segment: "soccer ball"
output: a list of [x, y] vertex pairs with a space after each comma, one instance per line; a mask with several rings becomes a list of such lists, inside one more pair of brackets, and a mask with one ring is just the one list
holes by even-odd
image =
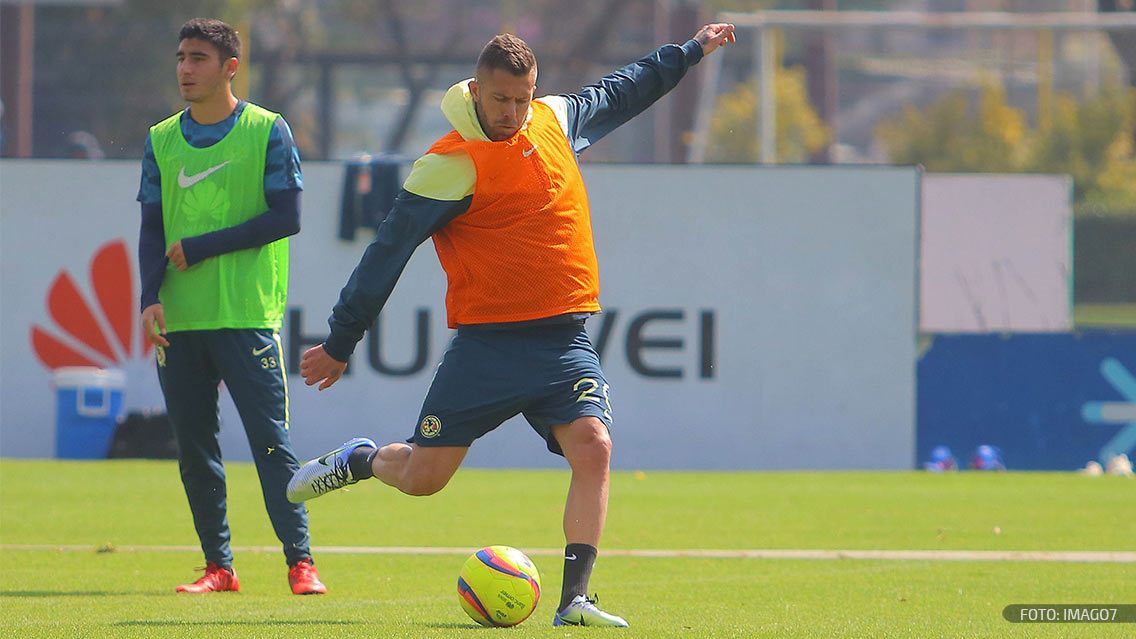
[[475, 621], [484, 626], [496, 626], [505, 627], [519, 624], [529, 617], [537, 605], [540, 595], [540, 579], [536, 566], [523, 552], [507, 546], [490, 546], [477, 551], [465, 561], [458, 580], [459, 601], [464, 611]]

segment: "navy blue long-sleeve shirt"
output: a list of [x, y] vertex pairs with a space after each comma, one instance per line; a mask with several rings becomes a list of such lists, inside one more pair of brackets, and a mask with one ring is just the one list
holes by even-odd
[[[329, 319], [331, 331], [323, 346], [328, 355], [339, 361], [346, 361], [387, 300], [412, 254], [420, 244], [471, 207], [473, 183], [452, 165], [460, 160], [435, 158], [428, 154], [416, 162], [391, 210], [344, 287]], [[668, 44], [575, 93], [538, 99], [553, 108], [572, 148], [577, 155], [607, 134], [643, 111], [677, 85], [689, 68], [702, 59], [704, 49], [696, 40], [680, 45]], [[487, 139], [477, 124], [469, 132], [447, 112], [447, 116], [465, 139]]]

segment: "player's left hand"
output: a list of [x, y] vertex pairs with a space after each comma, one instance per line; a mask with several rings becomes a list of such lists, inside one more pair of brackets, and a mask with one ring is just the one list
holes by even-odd
[[166, 254], [169, 259], [176, 267], [180, 271], [184, 271], [189, 267], [183, 250], [181, 241], [180, 240], [173, 243]]
[[714, 23], [703, 26], [695, 35], [694, 39], [702, 45], [703, 55], [707, 55], [719, 47], [729, 43], [736, 43], [735, 28], [733, 24], [721, 23]]

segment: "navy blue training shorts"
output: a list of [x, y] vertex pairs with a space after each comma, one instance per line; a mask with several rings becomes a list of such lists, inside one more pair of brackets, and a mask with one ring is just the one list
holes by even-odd
[[612, 422], [610, 390], [600, 366], [599, 358], [588, 337], [583, 322], [508, 329], [472, 326], [459, 327], [436, 372], [424, 402], [414, 434], [408, 441], [424, 447], [447, 446], [467, 446], [513, 416], [522, 413], [534, 430], [544, 438], [550, 451], [562, 455], [560, 447], [551, 432], [551, 427], [589, 416], [599, 418], [610, 429]]

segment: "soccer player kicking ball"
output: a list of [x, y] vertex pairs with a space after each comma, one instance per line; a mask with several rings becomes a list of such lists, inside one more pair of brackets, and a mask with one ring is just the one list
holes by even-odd
[[409, 495], [431, 495], [442, 489], [460, 466], [472, 442], [520, 412], [545, 440], [550, 451], [564, 456], [573, 470], [564, 513], [565, 565], [562, 595], [552, 625], [628, 626], [623, 618], [599, 610], [586, 593], [607, 511], [612, 414], [609, 387], [583, 325], [589, 315], [600, 312], [598, 271], [587, 199], [576, 155], [662, 97], [705, 55], [735, 39], [733, 24], [704, 25], [684, 46], [667, 45], [574, 94], [533, 98], [537, 76], [536, 59], [527, 44], [513, 35], [497, 35], [481, 50], [474, 78], [450, 87], [441, 108], [454, 128], [416, 162], [393, 207], [343, 289], [330, 317], [330, 337], [303, 355], [300, 369], [306, 383], [326, 390], [339, 379], [354, 348], [379, 313], [415, 248], [431, 236], [449, 283], [446, 298], [448, 325], [458, 329], [435, 374], [410, 441], [378, 447], [372, 439], [358, 438], [302, 466], [289, 483], [287, 497], [297, 503], [373, 476]]

